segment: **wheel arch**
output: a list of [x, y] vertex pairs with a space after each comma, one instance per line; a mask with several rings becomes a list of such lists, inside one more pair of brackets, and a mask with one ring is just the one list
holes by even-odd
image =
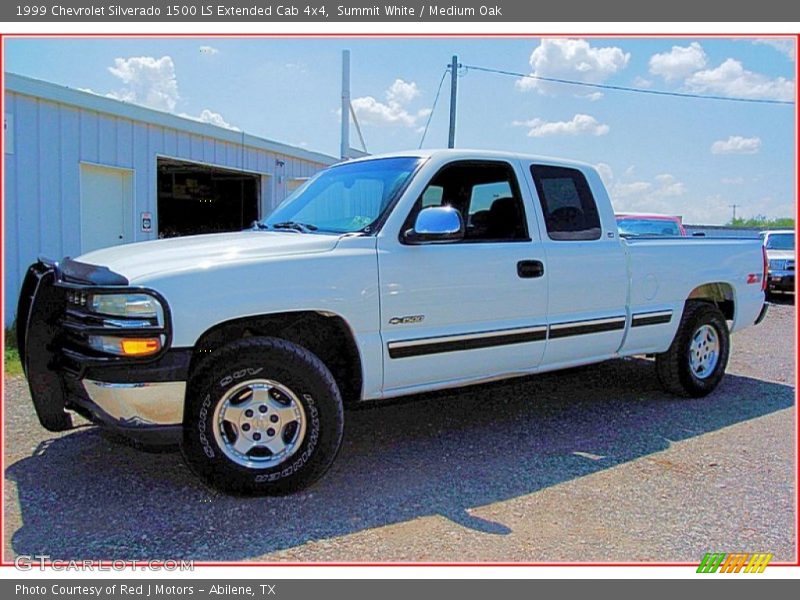
[[316, 355], [330, 370], [346, 403], [355, 403], [361, 399], [363, 388], [363, 364], [354, 333], [345, 319], [340, 315], [326, 311], [303, 310], [250, 316], [232, 319], [214, 325], [202, 333], [195, 343], [189, 368], [189, 378], [213, 352], [236, 340], [254, 336], [268, 336], [286, 340], [304, 347]]
[[733, 321], [735, 317], [735, 292], [733, 286], [725, 282], [711, 282], [696, 286], [689, 294], [685, 301], [702, 301], [711, 303], [717, 306], [727, 320]]

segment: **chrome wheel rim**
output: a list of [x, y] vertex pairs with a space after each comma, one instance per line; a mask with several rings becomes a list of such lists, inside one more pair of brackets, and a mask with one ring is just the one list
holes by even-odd
[[278, 382], [265, 379], [244, 381], [228, 390], [216, 406], [213, 418], [213, 433], [218, 446], [227, 457], [236, 463], [247, 468], [266, 469], [280, 465], [296, 453], [305, 438], [306, 428], [306, 414], [301, 402], [291, 389]]
[[706, 379], [713, 373], [719, 360], [720, 348], [719, 337], [716, 330], [713, 326], [706, 324], [697, 329], [692, 338], [690, 349], [690, 365], [693, 375], [700, 379]]

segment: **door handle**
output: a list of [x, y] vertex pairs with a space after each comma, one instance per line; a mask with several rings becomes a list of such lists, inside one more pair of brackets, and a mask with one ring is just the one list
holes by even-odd
[[517, 263], [517, 273], [520, 278], [536, 278], [544, 276], [544, 265], [541, 261], [535, 260], [524, 260]]

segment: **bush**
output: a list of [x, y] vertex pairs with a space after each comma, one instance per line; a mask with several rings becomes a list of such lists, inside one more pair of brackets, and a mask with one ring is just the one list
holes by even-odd
[[16, 323], [13, 323], [11, 327], [4, 330], [4, 371], [6, 375], [19, 375], [23, 374], [19, 354], [17, 347], [16, 330]]

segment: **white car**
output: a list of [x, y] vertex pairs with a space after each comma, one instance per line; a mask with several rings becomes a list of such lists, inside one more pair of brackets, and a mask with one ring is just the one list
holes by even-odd
[[795, 292], [795, 232], [791, 230], [774, 230], [761, 232], [760, 237], [767, 254], [768, 264], [768, 277], [767, 282], [769, 291]]
[[766, 312], [764, 252], [757, 240], [620, 237], [607, 193], [595, 168], [579, 163], [500, 152], [451, 150], [398, 153], [342, 163], [316, 174], [254, 228], [243, 232], [168, 239], [109, 248], [59, 262], [41, 261], [31, 266], [22, 288], [18, 313], [20, 349], [38, 417], [47, 430], [70, 429], [72, 411], [144, 441], [177, 440], [191, 469], [209, 484], [224, 491], [255, 494], [283, 494], [308, 486], [329, 468], [341, 444], [345, 405], [572, 367], [630, 355], [655, 354], [655, 371], [668, 392], [695, 397], [711, 393], [723, 377], [730, 349], [729, 333], [758, 323]]

